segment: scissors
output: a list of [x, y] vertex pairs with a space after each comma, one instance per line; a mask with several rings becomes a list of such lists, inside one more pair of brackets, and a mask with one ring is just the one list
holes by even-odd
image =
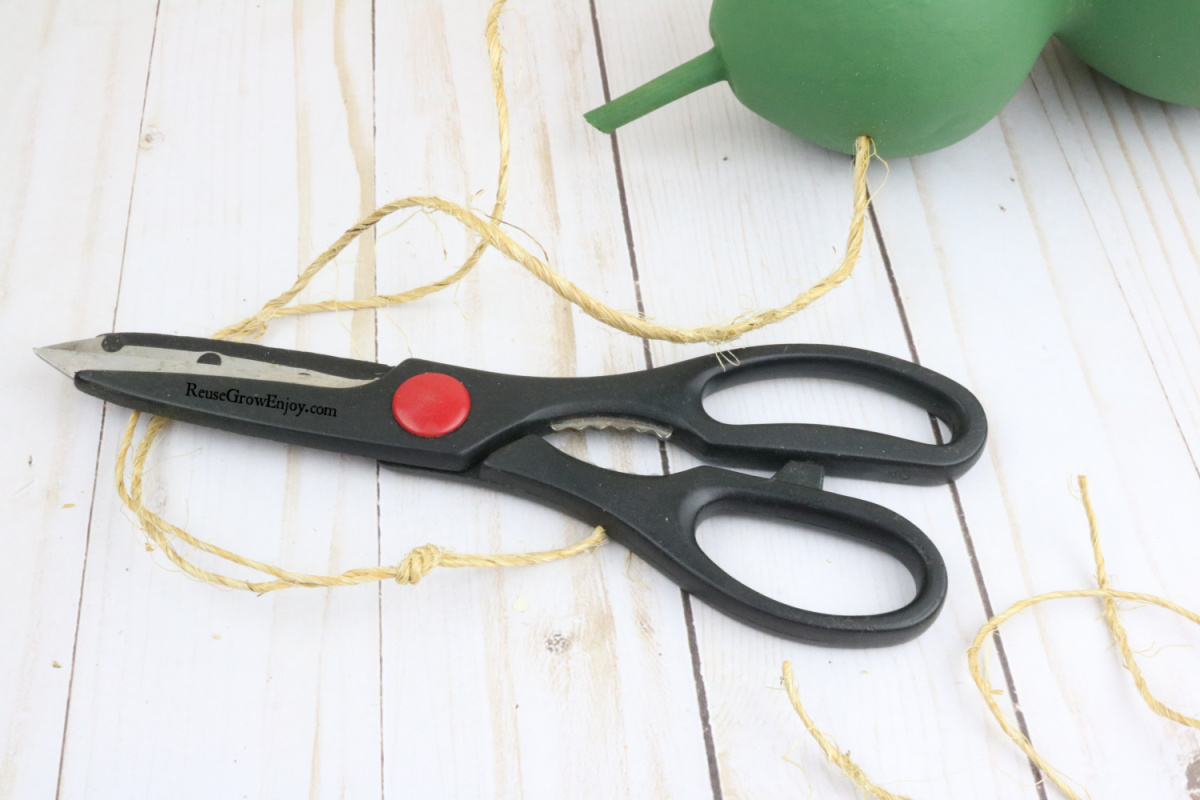
[[[907, 641], [927, 629], [939, 613], [947, 593], [946, 567], [935, 545], [913, 523], [885, 507], [821, 489], [824, 474], [920, 485], [943, 483], [959, 476], [980, 458], [988, 429], [981, 403], [963, 386], [927, 368], [886, 355], [845, 347], [798, 344], [759, 346], [730, 351], [724, 361], [708, 356], [638, 372], [602, 377], [544, 378], [493, 373], [410, 358], [395, 366], [250, 344], [146, 333], [114, 333], [39, 349], [34, 352], [69, 377], [81, 391], [125, 407], [240, 434], [370, 458], [401, 470], [461, 480], [533, 499], [597, 526], [706, 604], [746, 624], [792, 640], [841, 647], [885, 646]], [[900, 609], [869, 615], [822, 614], [784, 604], [747, 587], [722, 570], [697, 544], [696, 525], [713, 514], [760, 515], [816, 527], [880, 549], [904, 565], [916, 583], [916, 597]], [[791, 376], [830, 378], [873, 387], [922, 407], [949, 427], [949, 442], [927, 444], [875, 432], [818, 424], [726, 424], [712, 419], [701, 404], [707, 394], [750, 381]], [[665, 439], [720, 467], [704, 466], [660, 476], [633, 475], [602, 468], [569, 456], [541, 438], [554, 430], [627, 427]], [[774, 470], [773, 478], [760, 477], [721, 467]]]

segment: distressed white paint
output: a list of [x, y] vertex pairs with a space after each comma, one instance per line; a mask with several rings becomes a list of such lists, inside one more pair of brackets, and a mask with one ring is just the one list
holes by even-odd
[[154, 22], [154, 2], [128, 2], [119, 14], [100, 14], [87, 3], [0, 5], [0, 28], [6, 32], [0, 70], [0, 309], [0, 376], [0, 410], [5, 420], [4, 444], [0, 448], [0, 705], [0, 797], [53, 797], [57, 780], [94, 486], [101, 407], [75, 392], [62, 393], [64, 382], [32, 356], [31, 347], [82, 337], [111, 326], [137, 144], [138, 124]]
[[[0, 54], [0, 325], [5, 333], [3, 410], [13, 425], [0, 464], [0, 608], [0, 797], [216, 796], [710, 796], [710, 765], [679, 590], [616, 545], [562, 564], [501, 571], [438, 571], [421, 584], [247, 596], [191, 583], [146, 551], [117, 506], [108, 477], [124, 413], [75, 393], [27, 350], [116, 327], [202, 335], [255, 309], [364, 210], [398, 195], [432, 192], [488, 209], [496, 183], [495, 125], [481, 32], [486, 2], [232, 4], [131, 2], [92, 7], [46, 4], [1, 9], [12, 46]], [[978, 583], [950, 491], [830, 479], [828, 488], [877, 501], [910, 517], [938, 543], [951, 569], [951, 595], [940, 622], [913, 644], [867, 652], [816, 649], [757, 634], [693, 602], [695, 636], [722, 796], [855, 796], [809, 742], [777, 684], [780, 661], [793, 660], [812, 714], [883, 785], [916, 798], [1037, 798], [1028, 765], [993, 727], [967, 678], [963, 651], [984, 616], [1034, 592], [1092, 585], [1085, 522], [1068, 480], [1090, 473], [1116, 583], [1200, 607], [1195, 581], [1200, 441], [1200, 111], [1158, 105], [1096, 77], [1052, 45], [1004, 114], [962, 144], [893, 165], [875, 209], [918, 358], [978, 392], [993, 424], [988, 454], [957, 486], [982, 581]], [[829, 270], [842, 252], [849, 201], [849, 160], [796, 141], [744, 110], [718, 85], [623, 129], [617, 138], [643, 305], [657, 320], [692, 325], [785, 300]], [[171, 519], [238, 551], [314, 572], [392, 561], [427, 540], [475, 553], [552, 548], [585, 535], [587, 526], [514, 498], [376, 469], [364, 462], [175, 425], [157, 451], [152, 500]], [[589, 5], [516, 0], [504, 23], [513, 124], [513, 178], [508, 215], [569, 276], [619, 308], [637, 308], [611, 143], [579, 118], [604, 98]], [[1200, 738], [1148, 714], [1128, 684], [1090, 600], [1031, 613], [1004, 630], [1010, 670], [1035, 742], [1096, 798], [1194, 798], [1186, 781]], [[406, 308], [275, 322], [267, 342], [393, 363], [410, 355], [493, 370], [540, 375], [603, 374], [644, 368], [642, 343], [601, 328], [492, 253], [462, 285]], [[886, 559], [816, 534], [762, 522], [714, 520], [701, 530], [705, 548], [750, 585], [829, 610], [875, 611], [903, 600], [910, 582]], [[309, 300], [418, 285], [453, 268], [472, 246], [451, 221], [421, 216], [391, 220], [306, 293]], [[807, 312], [748, 340], [848, 343], [909, 358], [910, 344], [873, 229], [856, 276]], [[610, 88], [622, 92], [705, 48], [705, 2], [595, 2]], [[708, 408], [728, 420], [807, 420], [861, 426], [931, 440], [927, 419], [898, 402], [829, 382], [779, 381], [714, 396]], [[1158, 653], [1142, 662], [1163, 698], [1193, 712], [1194, 650], [1195, 632], [1155, 611], [1128, 614], [1134, 646]], [[659, 472], [658, 448], [636, 437], [556, 436], [567, 452], [632, 472]], [[653, 344], [656, 365], [707, 351]], [[695, 462], [669, 447], [672, 470]]]

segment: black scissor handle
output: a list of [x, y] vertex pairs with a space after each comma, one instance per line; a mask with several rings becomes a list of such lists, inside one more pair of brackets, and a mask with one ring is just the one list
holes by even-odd
[[[638, 396], [645, 414], [672, 428], [672, 440], [707, 461], [738, 466], [777, 469], [791, 460], [820, 465], [827, 474], [918, 484], [942, 483], [962, 475], [981, 456], [987, 435], [987, 421], [982, 406], [972, 393], [951, 379], [913, 363], [879, 353], [840, 346], [789, 344], [751, 347], [732, 351], [723, 358], [698, 358], [647, 371]], [[749, 382], [782, 377], [810, 377], [835, 379], [875, 388], [919, 406], [944, 422], [952, 433], [949, 441], [942, 444], [928, 444], [880, 433], [826, 425], [795, 423], [759, 424], [727, 424], [713, 419], [703, 408], [702, 399], [716, 391]]]
[[[564, 427], [630, 423], [669, 434], [671, 441], [716, 464], [773, 470], [794, 461], [817, 465], [828, 474], [931, 485], [957, 477], [979, 459], [987, 434], [986, 417], [977, 399], [961, 385], [928, 369], [897, 358], [853, 348], [795, 344], [749, 347], [644, 371], [599, 377], [553, 378], [505, 375], [410, 358], [395, 367], [248, 344], [149, 334], [124, 333], [106, 335], [104, 347], [115, 352], [128, 345], [224, 357], [313, 372], [338, 381], [281, 382], [245, 375], [189, 375], [151, 371], [85, 370], [74, 375], [78, 388], [119, 404], [243, 434], [373, 458], [389, 463], [459, 472], [471, 469], [494, 451], [522, 437]], [[873, 387], [912, 402], [944, 421], [952, 433], [948, 443], [926, 444], [880, 433], [828, 425], [790, 423], [735, 425], [716, 421], [702, 407], [706, 394], [749, 381], [789, 376], [832, 378]], [[469, 414], [459, 429], [430, 439], [402, 429], [393, 417], [393, 394], [405, 381], [428, 372], [443, 373], [463, 384], [470, 398]], [[298, 408], [321, 408], [337, 413], [286, 415], [273, 407], [207, 400], [201, 393], [223, 396], [284, 398]]]
[[[714, 467], [701, 467], [666, 476], [631, 475], [604, 469], [566, 455], [538, 437], [526, 437], [496, 451], [483, 462], [473, 476], [489, 485], [536, 499], [592, 524], [602, 524], [613, 537], [706, 604], [746, 624], [789, 639], [830, 646], [867, 647], [898, 644], [919, 635], [933, 623], [945, 599], [948, 582], [944, 563], [935, 546], [915, 525], [894, 512], [871, 503], [790, 482], [783, 477], [766, 479]], [[825, 529], [883, 550], [903, 564], [915, 579], [917, 596], [901, 609], [875, 615], [839, 615], [814, 612], [790, 606], [754, 591], [729, 575], [707, 556], [696, 541], [696, 526], [709, 516], [724, 513], [751, 514], [788, 520]]]

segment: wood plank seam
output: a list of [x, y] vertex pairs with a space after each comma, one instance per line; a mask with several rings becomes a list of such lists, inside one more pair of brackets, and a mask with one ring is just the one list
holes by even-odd
[[[644, 316], [645, 311], [634, 241], [621, 162], [618, 138], [614, 132], [610, 137], [617, 189], [634, 288], [637, 311]], [[610, 101], [611, 96], [595, 0], [589, 0], [589, 5], [594, 42], [596, 50], [603, 96], [606, 103]], [[653, 367], [649, 340], [642, 339], [646, 369]], [[665, 449], [660, 448], [663, 452], [664, 470], [666, 463]]]
[[[680, 592], [700, 719], [700, 725], [708, 764], [710, 784], [714, 800], [723, 800], [720, 772], [708, 704], [690, 594], [681, 589]], [[645, 309], [639, 274], [638, 265], [617, 134], [613, 132], [610, 136], [615, 178], [638, 315], [645, 317]], [[596, 4], [596, 0], [589, 0], [589, 8], [604, 101], [610, 102], [611, 96]], [[670, 462], [664, 441], [659, 441], [658, 446], [663, 476], [670, 474]], [[642, 338], [643, 354], [646, 368], [651, 370], [654, 366], [649, 339]]]
[[[1074, 163], [1069, 157], [1066, 144], [1062, 140], [1057, 126], [1053, 124], [1054, 116], [1046, 105], [1042, 90], [1037, 81], [1032, 81], [1034, 91], [1053, 130], [1055, 139], [1063, 159], [1075, 182], [1075, 187], [1082, 198], [1099, 245], [1104, 251], [1113, 280], [1124, 302], [1155, 376], [1157, 383], [1165, 398], [1175, 424], [1194, 468], [1200, 477], [1200, 465], [1184, 432], [1170, 394], [1163, 381], [1158, 362], [1148, 341], [1120, 275], [1116, 268], [1115, 260], [1109, 252], [1105, 238], [1099, 234], [1098, 223], [1093, 214], [1090, 204], [1086, 202], [1087, 194], [1079, 183]], [[1081, 120], [1095, 150], [1100, 151], [1086, 118], [1081, 115]], [[1102, 99], [1108, 118], [1119, 140], [1121, 139], [1108, 103]], [[1065, 107], [1064, 99], [1054, 85], [1060, 103]], [[1132, 172], [1134, 168], [1126, 155], [1126, 160]], [[1106, 169], [1106, 180], [1112, 185]], [[1125, 219], [1127, 229], [1132, 223]]]
[[[101, 407], [101, 422], [99, 427], [96, 454], [96, 461], [85, 533], [83, 563], [81, 568], [75, 627], [72, 642], [70, 669], [66, 701], [63, 718], [62, 735], [55, 786], [55, 800], [61, 798], [63, 774], [76, 669], [78, 646], [88, 562], [91, 549], [91, 533], [94, 516], [108, 404], [104, 402]], [[137, 141], [134, 157], [134, 166], [131, 174], [125, 226], [110, 331], [115, 329], [121, 294], [135, 191], [137, 184], [137, 167], [141, 157], [141, 139], [148, 99], [151, 73], [154, 60], [162, 0], [157, 1], [155, 7], [142, 101], [139, 117]]]
[[103, 435], [107, 413], [107, 402], [101, 406], [101, 422], [97, 439], [96, 461], [85, 533], [83, 562], [81, 566], [75, 625], [72, 643], [66, 701], [63, 715], [62, 734], [58, 764], [55, 795], [56, 799], [60, 796], [68, 726], [75, 675], [75, 669], [83, 602], [84, 588], [87, 577], [87, 557], [90, 549], [92, 526], [94, 518]]
[[[869, 217], [891, 289], [893, 298], [910, 355], [914, 363], [920, 365], [921, 361], [899, 286], [874, 205], [868, 208]], [[995, 615], [956, 482], [951, 480], [948, 486], [977, 589], [986, 616], [989, 620]], [[1032, 741], [1025, 717], [1020, 705], [1014, 677], [1001, 639], [998, 632], [994, 638], [997, 656], [1019, 729], [1026, 738]], [[1048, 800], [1041, 771], [1031, 759], [1027, 759], [1032, 773], [1039, 800]], [[929, 418], [935, 440], [938, 445], [944, 444], [943, 434], [935, 417], [931, 413]]]
[[[376, 585], [377, 625], [377, 655], [379, 666], [378, 720], [379, 724], [379, 783], [381, 800], [387, 796], [386, 782], [385, 694], [384, 677], [385, 673], [383, 617], [383, 586], [380, 582]], [[376, 0], [371, 0], [370, 7], [371, 65], [371, 165], [372, 182], [370, 204], [374, 208], [379, 205], [378, 185], [379, 181], [377, 106], [377, 31]], [[374, 472], [376, 511], [375, 515], [377, 554], [376, 562], [382, 565], [382, 503], [381, 466], [377, 461]], [[373, 228], [370, 232], [370, 255], [373, 280], [373, 294], [379, 294], [378, 257], [378, 232]], [[379, 340], [379, 309], [372, 313], [374, 349], [375, 360], [379, 360], [380, 347]]]

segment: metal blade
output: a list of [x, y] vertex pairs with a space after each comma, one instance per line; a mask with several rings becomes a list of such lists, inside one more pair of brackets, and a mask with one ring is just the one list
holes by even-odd
[[208, 352], [129, 345], [111, 353], [103, 348], [104, 336], [34, 349], [35, 354], [72, 380], [76, 373], [89, 370], [159, 373], [259, 380], [329, 388], [350, 388], [371, 383], [371, 379], [354, 379], [322, 373], [318, 371]]
[[644, 434], [652, 434], [661, 440], [668, 440], [672, 434], [672, 430], [668, 427], [656, 425], [639, 420], [616, 417], [605, 417], [594, 416], [567, 419], [554, 422], [549, 426], [555, 431], [573, 430], [580, 431], [613, 429], [621, 431], [632, 431]]

